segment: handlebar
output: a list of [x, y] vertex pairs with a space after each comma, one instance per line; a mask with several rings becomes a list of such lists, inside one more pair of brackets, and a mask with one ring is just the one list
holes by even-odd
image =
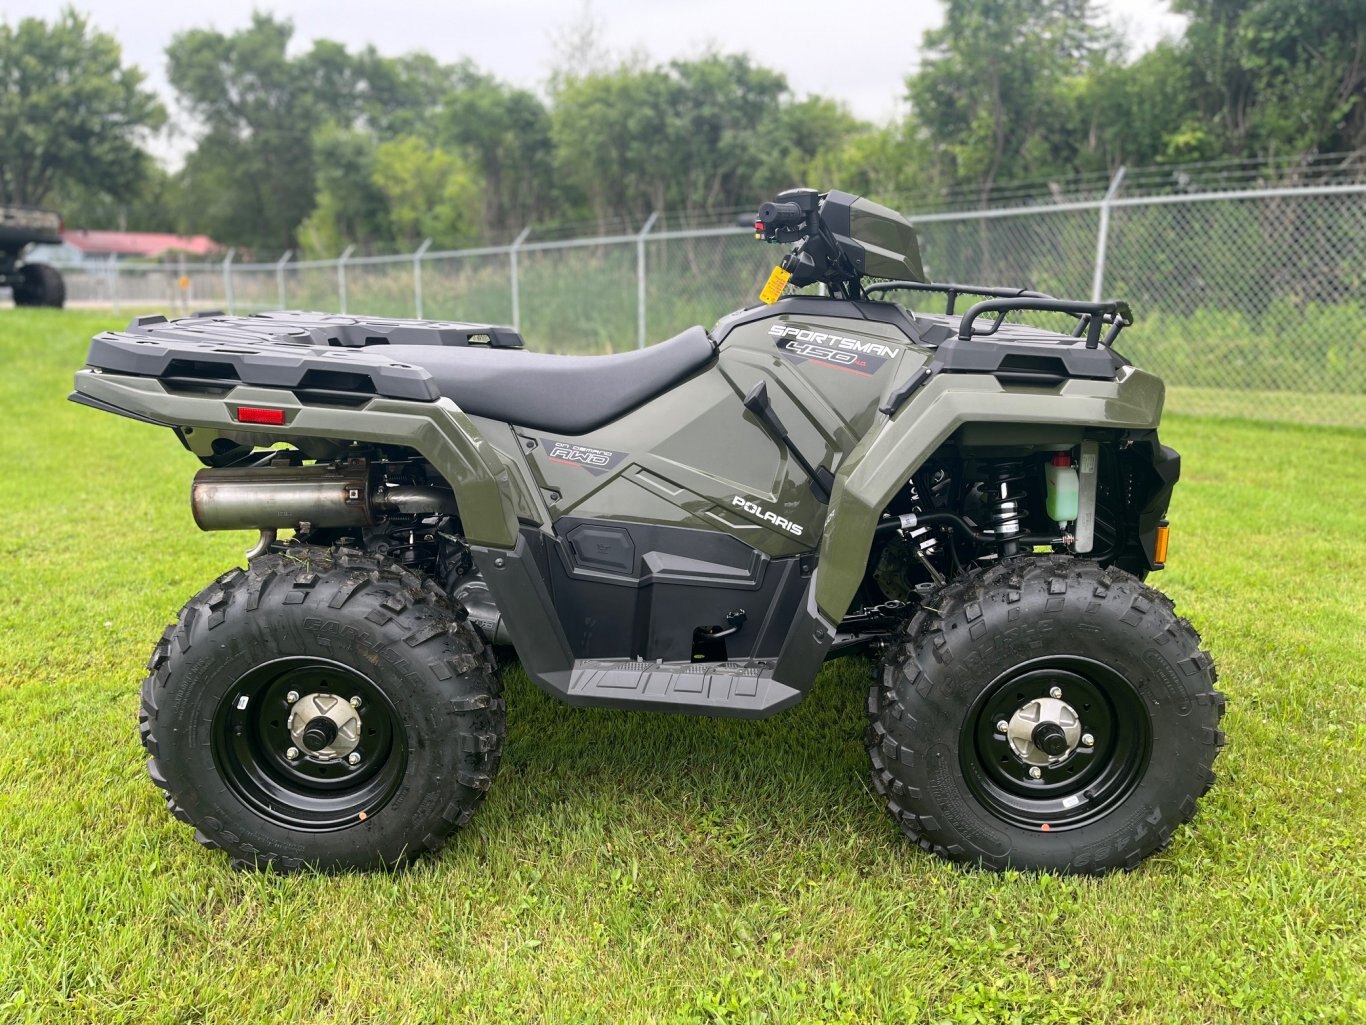
[[[760, 204], [755, 223], [755, 237], [769, 243], [793, 243], [792, 248], [779, 263], [779, 270], [787, 273], [782, 282], [798, 287], [824, 282], [836, 298], [862, 298], [859, 275], [824, 222], [821, 209], [828, 196], [810, 188], [793, 188], [780, 193], [773, 199]], [[841, 202], [856, 202], [857, 198], [840, 193]]]
[[769, 201], [762, 204], [758, 210], [756, 228], [760, 225], [766, 230], [784, 227], [796, 227], [805, 221], [807, 214], [798, 203]]

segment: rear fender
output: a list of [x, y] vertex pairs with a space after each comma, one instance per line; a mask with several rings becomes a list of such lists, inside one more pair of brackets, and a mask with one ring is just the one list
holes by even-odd
[[[418, 401], [376, 397], [357, 409], [302, 404], [289, 390], [237, 384], [224, 394], [192, 394], [169, 390], [156, 378], [121, 375], [84, 369], [76, 373], [74, 400], [139, 420], [192, 430], [202, 429], [250, 439], [259, 446], [310, 438], [378, 443], [413, 448], [433, 465], [455, 492], [465, 535], [472, 543], [494, 548], [513, 548], [517, 537], [517, 523], [511, 494], [504, 494], [509, 472], [494, 447], [452, 400]], [[261, 406], [284, 411], [286, 426], [253, 430], [232, 415], [237, 406]]]
[[822, 613], [836, 623], [845, 616], [863, 578], [879, 517], [914, 472], [962, 425], [970, 423], [1025, 423], [1140, 430], [1157, 428], [1164, 400], [1164, 386], [1158, 377], [1128, 365], [1119, 369], [1115, 381], [1076, 379], [1051, 387], [1002, 384], [990, 375], [938, 373], [891, 417], [881, 416], [836, 473], [826, 530], [820, 543], [815, 600]]

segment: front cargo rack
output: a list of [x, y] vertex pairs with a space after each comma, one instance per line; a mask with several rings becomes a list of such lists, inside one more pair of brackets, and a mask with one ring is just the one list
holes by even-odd
[[[1111, 347], [1122, 329], [1134, 323], [1129, 304], [1119, 301], [1095, 302], [1059, 299], [1048, 294], [1030, 290], [964, 284], [909, 281], [888, 281], [867, 285], [864, 290], [867, 296], [886, 291], [910, 291], [946, 294], [945, 315], [954, 315], [957, 298], [964, 295], [985, 297], [973, 305], [962, 315], [957, 336], [962, 340], [993, 335], [998, 331], [1008, 313], [1016, 311], [1064, 312], [1078, 319], [1072, 336], [1086, 338], [1086, 348]], [[997, 314], [985, 328], [978, 328], [975, 323], [978, 317], [989, 313]]]
[[[922, 331], [921, 342], [936, 351], [932, 359], [890, 392], [878, 410], [889, 416], [895, 415], [913, 395], [941, 373], [989, 374], [1005, 387], [1057, 387], [1072, 379], [1115, 380], [1121, 368], [1129, 364], [1112, 346], [1121, 330], [1134, 322], [1129, 305], [1119, 301], [1097, 302], [1065, 300], [1027, 289], [915, 281], [884, 281], [865, 286], [866, 296], [892, 291], [943, 293], [948, 297], [944, 314], [915, 314], [915, 318]], [[1070, 335], [1005, 323], [1007, 314], [1017, 311], [1057, 312], [1073, 316], [1077, 322]], [[955, 304], [960, 296], [982, 297], [959, 317], [955, 317]], [[989, 322], [978, 327], [978, 318], [993, 314]]]

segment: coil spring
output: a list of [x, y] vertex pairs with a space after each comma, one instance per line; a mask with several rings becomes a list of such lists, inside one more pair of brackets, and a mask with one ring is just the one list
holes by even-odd
[[[938, 540], [934, 533], [927, 527], [922, 526], [913, 529], [905, 535], [914, 548], [919, 558], [923, 559], [933, 555], [938, 551]], [[921, 496], [915, 482], [910, 481], [910, 497], [913, 510], [917, 512], [923, 512]]]
[[1006, 554], [1014, 554], [1015, 546], [1011, 539], [1022, 532], [1024, 510], [1023, 503], [1028, 494], [1023, 485], [1025, 478], [1023, 462], [1011, 460], [995, 464], [981, 483], [981, 491], [988, 531], [1005, 542]]

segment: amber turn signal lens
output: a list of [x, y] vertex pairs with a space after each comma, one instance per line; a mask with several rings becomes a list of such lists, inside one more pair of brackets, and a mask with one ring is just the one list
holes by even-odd
[[1170, 529], [1167, 521], [1159, 523], [1156, 533], [1153, 560], [1155, 564], [1162, 565], [1167, 561]]

